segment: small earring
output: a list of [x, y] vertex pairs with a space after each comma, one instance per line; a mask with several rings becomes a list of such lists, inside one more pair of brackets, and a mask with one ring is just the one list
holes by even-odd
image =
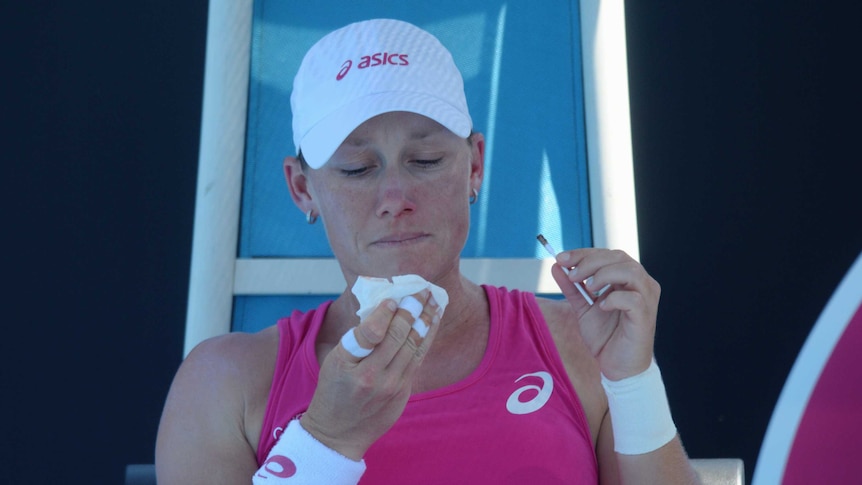
[[470, 197], [469, 198], [469, 202], [471, 205], [476, 203], [475, 202], [477, 201], [478, 197], [479, 194], [477, 189], [476, 188], [472, 188], [472, 193]]
[[314, 214], [312, 209], [309, 209], [306, 213], [306, 220], [308, 224], [315, 224], [317, 220], [317, 215]]

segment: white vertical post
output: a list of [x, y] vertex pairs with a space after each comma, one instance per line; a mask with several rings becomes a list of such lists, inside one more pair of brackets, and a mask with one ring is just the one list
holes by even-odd
[[606, 247], [624, 250], [635, 259], [639, 259], [639, 251], [630, 121], [624, 0], [580, 0], [588, 165], [591, 193], [591, 218], [593, 222], [593, 239], [595, 247]]
[[237, 252], [247, 101], [252, 12], [252, 0], [211, 0], [209, 4], [200, 147], [195, 207], [194, 228], [184, 352], [185, 357], [201, 340], [229, 331], [232, 309], [234, 266]]

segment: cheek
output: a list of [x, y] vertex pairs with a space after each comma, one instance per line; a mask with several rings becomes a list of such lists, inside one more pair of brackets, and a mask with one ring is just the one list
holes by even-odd
[[351, 187], [347, 184], [340, 185], [332, 183], [324, 185], [321, 190], [318, 199], [318, 204], [325, 215], [330, 215], [330, 217], [343, 217], [347, 213], [357, 213], [373, 202], [368, 190], [360, 187]]
[[470, 218], [470, 208], [467, 184], [459, 180], [442, 185], [436, 185], [428, 188], [423, 195], [423, 200], [430, 201], [428, 209], [435, 219], [442, 221], [453, 230], [457, 232], [467, 232]]

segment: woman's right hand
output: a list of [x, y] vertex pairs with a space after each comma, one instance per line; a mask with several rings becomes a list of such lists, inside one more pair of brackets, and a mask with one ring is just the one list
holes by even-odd
[[414, 376], [433, 341], [439, 327], [438, 306], [427, 289], [404, 299], [415, 298], [422, 307], [419, 325], [428, 325], [428, 331], [424, 338], [412, 328], [415, 320], [410, 312], [391, 299], [383, 301], [364, 321], [349, 331], [354, 333], [357, 342], [363, 349], [373, 349], [367, 357], [357, 358], [340, 343], [327, 355], [322, 364], [318, 384], [307, 412], [302, 416], [300, 423], [310, 434], [327, 446], [347, 457], [356, 460], [361, 460], [367, 449], [381, 436], [390, 429], [401, 415], [411, 394]]

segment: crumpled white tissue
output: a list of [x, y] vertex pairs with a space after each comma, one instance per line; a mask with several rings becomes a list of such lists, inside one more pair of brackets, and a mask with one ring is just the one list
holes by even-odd
[[385, 278], [359, 276], [351, 290], [358, 300], [360, 307], [356, 313], [362, 322], [384, 299], [390, 298], [398, 303], [404, 297], [418, 292], [426, 288], [430, 290], [438, 306], [438, 313], [441, 318], [449, 299], [446, 290], [429, 282], [420, 276], [412, 274], [393, 276], [391, 281]]

